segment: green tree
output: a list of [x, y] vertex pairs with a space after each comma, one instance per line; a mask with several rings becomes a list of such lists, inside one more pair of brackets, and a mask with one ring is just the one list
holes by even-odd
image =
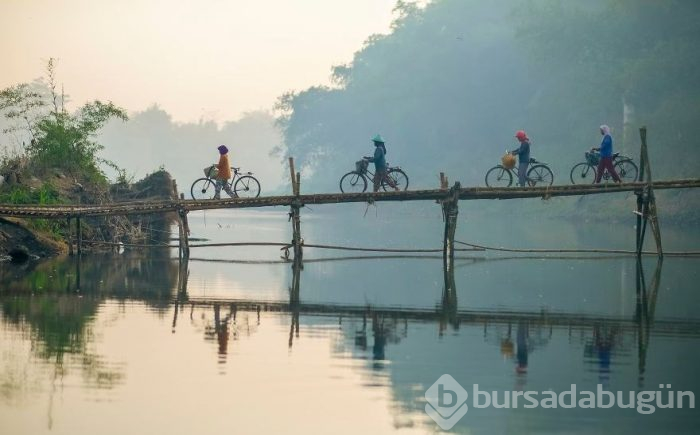
[[40, 84], [20, 84], [0, 91], [0, 109], [6, 118], [15, 123], [5, 131], [25, 131], [30, 143], [24, 148], [31, 170], [37, 174], [48, 169], [57, 168], [67, 171], [76, 177], [95, 182], [102, 182], [106, 181], [99, 164], [113, 164], [99, 158], [98, 153], [104, 147], [94, 140], [97, 133], [110, 119], [115, 118], [125, 121], [128, 119], [126, 112], [111, 102], [104, 103], [97, 100], [84, 105], [74, 113], [67, 112], [64, 105], [66, 99], [63, 93], [59, 95], [56, 88], [55, 59], [49, 59], [47, 66], [47, 83], [43, 83], [44, 93]]

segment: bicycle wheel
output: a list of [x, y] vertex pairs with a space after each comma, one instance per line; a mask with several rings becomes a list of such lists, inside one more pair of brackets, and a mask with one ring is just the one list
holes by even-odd
[[[407, 175], [400, 169], [393, 169], [389, 168], [387, 174], [387, 176], [399, 190], [407, 190], [408, 185], [409, 181]], [[382, 188], [384, 191], [393, 190], [391, 186], [386, 180], [382, 180]]]
[[571, 171], [570, 175], [570, 179], [573, 184], [592, 184], [595, 182], [596, 174], [596, 168], [584, 162], [582, 162], [574, 166]]
[[551, 186], [553, 183], [553, 173], [547, 166], [543, 165], [535, 165], [530, 168], [527, 173], [528, 184], [533, 187], [537, 185]]
[[510, 171], [501, 165], [497, 165], [488, 171], [485, 177], [485, 182], [488, 187], [507, 187], [511, 186], [512, 182], [512, 175]]
[[365, 192], [367, 188], [367, 181], [364, 175], [360, 173], [355, 171], [351, 171], [343, 176], [340, 180], [339, 184], [341, 192], [346, 193], [358, 193]]
[[626, 183], [633, 182], [637, 180], [638, 173], [638, 169], [632, 160], [621, 160], [614, 164], [614, 168], [620, 177], [622, 181]]
[[237, 197], [242, 198], [257, 198], [260, 194], [260, 184], [256, 178], [250, 175], [241, 176], [235, 183], [233, 190]]
[[207, 178], [199, 178], [192, 183], [191, 190], [191, 195], [193, 199], [198, 200], [212, 199], [215, 194], [215, 184], [214, 180]]

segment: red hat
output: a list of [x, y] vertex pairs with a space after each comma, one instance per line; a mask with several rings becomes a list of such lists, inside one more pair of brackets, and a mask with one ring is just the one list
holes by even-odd
[[529, 139], [528, 138], [526, 132], [523, 130], [519, 130], [515, 133], [515, 137], [519, 140], [521, 141]]

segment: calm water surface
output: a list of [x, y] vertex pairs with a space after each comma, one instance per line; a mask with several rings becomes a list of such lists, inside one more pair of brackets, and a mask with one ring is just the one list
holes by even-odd
[[[425, 413], [425, 392], [442, 374], [449, 374], [471, 393], [474, 384], [487, 391], [566, 391], [575, 383], [578, 390], [595, 390], [598, 384], [611, 391], [659, 390], [659, 384], [672, 384], [671, 390], [700, 392], [700, 326], [698, 280], [700, 259], [667, 257], [662, 264], [650, 256], [639, 265], [633, 257], [596, 254], [548, 258], [489, 252], [459, 252], [453, 277], [444, 273], [441, 255], [381, 257], [360, 252], [305, 249], [304, 269], [296, 275], [277, 247], [193, 248], [191, 260], [181, 268], [175, 251], [162, 250], [65, 258], [24, 266], [0, 265], [0, 434], [313, 433], [433, 433], [441, 430]], [[504, 409], [471, 407], [451, 432], [467, 433], [696, 433], [700, 420], [696, 409], [660, 409], [647, 416], [630, 409]], [[376, 208], [354, 205], [303, 211], [302, 230], [306, 243], [395, 248], [440, 248], [443, 228], [439, 210], [426, 209], [423, 217], [409, 216], [405, 206], [398, 204]], [[512, 217], [470, 217], [467, 207], [462, 207], [457, 239], [480, 244], [524, 248], [634, 248], [633, 221], [607, 225], [550, 221], [517, 221]], [[255, 241], [287, 242], [291, 237], [285, 211], [191, 213], [192, 236], [218, 242]], [[700, 231], [662, 227], [666, 250], [699, 250]], [[299, 304], [290, 303], [298, 287]]]

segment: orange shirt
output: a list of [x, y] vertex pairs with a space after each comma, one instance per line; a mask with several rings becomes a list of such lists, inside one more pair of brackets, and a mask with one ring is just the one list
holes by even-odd
[[218, 174], [217, 178], [222, 180], [226, 180], [230, 179], [232, 175], [229, 161], [227, 153], [220, 156], [219, 162], [217, 166], [218, 170]]

